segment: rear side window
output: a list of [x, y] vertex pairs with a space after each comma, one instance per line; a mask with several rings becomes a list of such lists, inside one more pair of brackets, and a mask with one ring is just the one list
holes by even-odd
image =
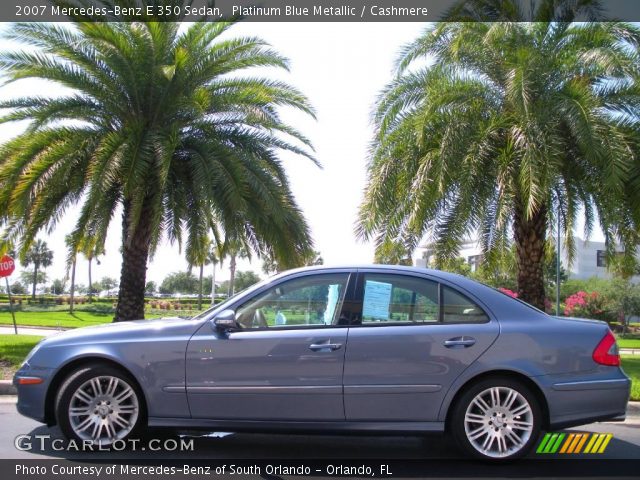
[[410, 323], [418, 324], [433, 323], [481, 323], [490, 321], [483, 309], [465, 295], [436, 281], [418, 277], [393, 274], [363, 274], [363, 288], [362, 325]]
[[474, 302], [462, 294], [448, 287], [442, 286], [442, 299], [443, 323], [477, 323], [488, 322], [489, 319], [485, 312]]
[[438, 283], [428, 280], [414, 277], [395, 275], [373, 274], [365, 274], [362, 319], [362, 324], [370, 324], [383, 322], [390, 323], [433, 323], [438, 322]]

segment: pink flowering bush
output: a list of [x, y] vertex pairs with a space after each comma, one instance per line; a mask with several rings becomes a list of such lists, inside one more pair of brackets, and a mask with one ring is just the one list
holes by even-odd
[[497, 289], [507, 295], [514, 298], [518, 298], [518, 293], [506, 288], [501, 287]]
[[564, 315], [569, 316], [592, 318], [596, 319], [602, 317], [604, 313], [603, 300], [597, 292], [588, 293], [584, 291], [580, 291], [566, 298], [565, 304]]

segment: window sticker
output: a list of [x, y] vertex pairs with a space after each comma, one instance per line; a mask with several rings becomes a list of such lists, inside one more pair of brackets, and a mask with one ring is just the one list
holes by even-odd
[[392, 288], [392, 284], [388, 283], [367, 280], [365, 283], [365, 292], [363, 306], [363, 317], [379, 320], [388, 320], [390, 307]]

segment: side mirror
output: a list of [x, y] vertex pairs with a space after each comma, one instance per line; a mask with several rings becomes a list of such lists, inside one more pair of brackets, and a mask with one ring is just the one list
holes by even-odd
[[240, 326], [236, 319], [236, 315], [234, 310], [224, 310], [215, 316], [212, 322], [215, 329], [222, 332], [227, 332], [240, 329]]

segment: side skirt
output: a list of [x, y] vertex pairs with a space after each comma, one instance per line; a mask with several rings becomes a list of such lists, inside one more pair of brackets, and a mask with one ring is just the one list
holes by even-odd
[[303, 432], [326, 433], [397, 434], [415, 434], [444, 432], [445, 426], [444, 422], [308, 422], [286, 421], [248, 421], [178, 418], [149, 417], [148, 422], [149, 427], [165, 427], [180, 429], [210, 430], [238, 432], [269, 432], [288, 433]]

